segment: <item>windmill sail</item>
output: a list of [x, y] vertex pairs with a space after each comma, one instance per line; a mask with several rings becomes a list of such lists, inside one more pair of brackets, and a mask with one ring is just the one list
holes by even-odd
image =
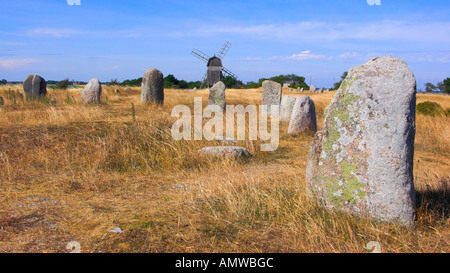
[[231, 76], [233, 78], [237, 80], [237, 76], [233, 73], [224, 67], [222, 67], [222, 70], [223, 74], [228, 75], [226, 76]]
[[197, 49], [194, 48], [192, 52], [190, 53], [195, 56], [201, 60], [205, 62], [209, 62], [207, 61], [211, 58], [210, 57]]
[[230, 44], [227, 40], [224, 45], [220, 51], [217, 56], [218, 58], [223, 59], [223, 58], [227, 53], [230, 47], [231, 47], [231, 42]]

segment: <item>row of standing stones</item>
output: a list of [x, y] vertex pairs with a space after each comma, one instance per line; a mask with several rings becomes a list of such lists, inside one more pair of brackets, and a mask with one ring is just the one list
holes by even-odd
[[[372, 59], [366, 63], [351, 69], [324, 113], [324, 129], [316, 133], [308, 155], [306, 175], [308, 193], [324, 207], [387, 222], [395, 222], [408, 227], [414, 227], [415, 211], [415, 194], [413, 176], [413, 166], [415, 126], [416, 81], [413, 73], [403, 60], [393, 57], [381, 57]], [[280, 121], [289, 122], [288, 133], [298, 133], [306, 130], [317, 131], [314, 101], [309, 96], [300, 96], [296, 99], [286, 95], [282, 100], [282, 88], [280, 84], [266, 80], [263, 84], [262, 104], [267, 105], [269, 114], [271, 105], [281, 105], [279, 115]], [[156, 69], [150, 69], [145, 72], [142, 82], [141, 102], [163, 104], [164, 100], [163, 74]], [[24, 81], [24, 91], [29, 96], [46, 96], [46, 82], [39, 75], [31, 75]], [[204, 147], [200, 152], [212, 155], [250, 156], [247, 150], [241, 147], [233, 146]], [[219, 81], [210, 90], [208, 105], [215, 104], [225, 111], [225, 85]], [[86, 102], [99, 101], [101, 92], [101, 86], [97, 79], [92, 79], [84, 89], [82, 96]]]
[[[141, 101], [145, 103], [152, 103], [163, 104], [164, 100], [164, 84], [163, 75], [158, 69], [151, 68], [146, 71], [142, 80], [142, 86]], [[46, 96], [47, 92], [47, 85], [45, 80], [39, 75], [34, 74], [28, 76], [23, 83], [24, 94], [28, 97], [37, 98]], [[102, 86], [97, 78], [92, 78], [84, 88], [81, 95], [83, 100], [87, 103], [100, 103], [100, 99], [102, 91]]]

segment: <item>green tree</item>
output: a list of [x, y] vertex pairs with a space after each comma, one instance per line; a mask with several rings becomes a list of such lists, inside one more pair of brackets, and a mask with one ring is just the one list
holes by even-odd
[[228, 88], [232, 88], [235, 84], [236, 86], [237, 81], [236, 79], [230, 76], [227, 76], [223, 78], [222, 81], [225, 85]]
[[120, 85], [119, 80], [118, 82], [117, 78], [113, 79], [110, 80], [112, 81], [105, 83], [108, 85], [113, 85], [111, 86], [116, 85]]
[[446, 78], [443, 82], [443, 91], [441, 92], [448, 94], [450, 94], [450, 78]]
[[56, 83], [56, 87], [57, 89], [61, 89], [66, 90], [68, 88], [69, 84], [69, 79], [67, 78], [63, 80]]
[[129, 80], [128, 79], [123, 81], [121, 84], [121, 85], [126, 86], [140, 86], [142, 82], [142, 76], [141, 78]]
[[344, 72], [341, 76], [341, 80], [339, 82], [335, 83], [334, 84], [334, 89], [337, 89], [335, 90], [339, 89], [343, 81], [344, 81], [348, 74], [347, 70], [346, 72]]
[[179, 85], [179, 81], [174, 75], [170, 74], [164, 78], [164, 88], [179, 88], [178, 83]]
[[1, 84], [6, 85], [7, 84], [7, 80], [6, 79], [2, 79], [0, 83]]
[[426, 82], [428, 83], [425, 83], [425, 91], [428, 92], [432, 92], [436, 90], [438, 88], [435, 85], [430, 82]]

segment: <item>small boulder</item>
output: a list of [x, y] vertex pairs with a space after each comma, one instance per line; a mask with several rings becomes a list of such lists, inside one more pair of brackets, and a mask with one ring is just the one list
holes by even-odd
[[216, 146], [212, 147], [206, 147], [198, 151], [201, 153], [205, 155], [213, 156], [226, 157], [239, 158], [243, 158], [250, 157], [251, 155], [248, 151], [248, 150], [242, 147], [234, 146]]

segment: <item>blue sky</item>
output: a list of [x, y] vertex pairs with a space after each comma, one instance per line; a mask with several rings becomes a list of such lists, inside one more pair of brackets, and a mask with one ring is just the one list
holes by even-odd
[[256, 81], [260, 78], [293, 73], [303, 76], [319, 87], [330, 87], [348, 69], [366, 62], [373, 57], [390, 55], [404, 59], [414, 72], [420, 89], [428, 81], [436, 83], [450, 76], [450, 0], [415, 1], [397, 0], [381, 0], [381, 5], [368, 5], [367, 0], [297, 0], [247, 1], [223, 0], [207, 1], [155, 0], [144, 1], [94, 0], [81, 0], [81, 5], [68, 5], [67, 0], [0, 0], [0, 79], [4, 78], [10, 81], [21, 81], [29, 74], [36, 73], [48, 80], [74, 79], [87, 81], [95, 76], [102, 81], [131, 79], [141, 77], [147, 68], [157, 68], [166, 75], [173, 74], [179, 79], [191, 81], [200, 80], [207, 66], [189, 53], [196, 48], [209, 55], [216, 55], [226, 40], [233, 44], [224, 59], [224, 66], [236, 74], [243, 82]]

